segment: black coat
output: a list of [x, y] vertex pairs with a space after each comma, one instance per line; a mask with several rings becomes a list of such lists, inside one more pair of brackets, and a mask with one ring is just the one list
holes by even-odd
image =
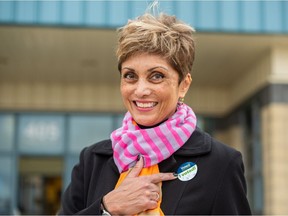
[[[196, 129], [187, 142], [172, 156], [159, 164], [160, 172], [176, 172], [179, 166], [188, 161], [196, 163], [198, 167], [198, 171], [195, 177], [191, 180], [185, 182], [178, 179], [170, 181], [166, 181], [162, 183], [162, 187], [163, 199], [161, 204], [161, 208], [165, 215], [228, 215], [251, 214], [250, 208], [246, 196], [246, 185], [244, 177], [244, 170], [241, 153], [217, 141], [207, 134], [198, 129]], [[103, 196], [114, 189], [119, 177], [119, 173], [112, 157], [112, 149], [110, 140], [104, 140], [82, 150], [80, 157], [80, 161], [73, 169], [71, 182], [67, 189], [63, 194], [60, 214], [88, 214], [100, 215], [100, 203]]]

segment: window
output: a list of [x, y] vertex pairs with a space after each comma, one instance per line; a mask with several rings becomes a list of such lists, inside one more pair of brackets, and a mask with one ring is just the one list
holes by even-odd
[[28, 114], [26, 115], [19, 115], [19, 147], [21, 153], [30, 154], [36, 153], [41, 154], [58, 154], [63, 152], [64, 144], [64, 116], [58, 115], [48, 115], [43, 114], [43, 115]]
[[246, 109], [244, 113], [245, 117], [244, 125], [244, 130], [245, 132], [244, 137], [246, 145], [245, 155], [246, 157], [245, 164], [247, 180], [248, 188], [248, 196], [249, 200], [253, 213], [259, 215], [263, 213], [263, 188], [262, 165], [262, 158], [261, 137], [261, 133], [260, 135], [261, 127], [260, 108], [259, 104], [254, 100]]
[[68, 135], [69, 137], [69, 152], [75, 153], [79, 154], [84, 147], [105, 139], [109, 139], [112, 128], [113, 120], [111, 115], [71, 115], [68, 121], [69, 129]]
[[13, 163], [11, 158], [10, 157], [1, 155], [0, 158], [0, 192], [1, 190], [0, 197], [0, 212], [1, 216], [3, 214], [7, 215], [11, 213], [10, 211], [12, 207], [11, 208], [12, 202], [12, 195], [11, 191], [13, 191], [12, 188], [12, 171]]
[[10, 114], [1, 114], [0, 117], [0, 152], [5, 152], [10, 151], [13, 149], [14, 143], [14, 128], [15, 130], [14, 121], [14, 116]]

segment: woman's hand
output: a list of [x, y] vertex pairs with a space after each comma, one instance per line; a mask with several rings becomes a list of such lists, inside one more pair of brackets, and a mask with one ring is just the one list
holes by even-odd
[[142, 156], [140, 159], [132, 169], [120, 185], [115, 189], [103, 197], [103, 201], [108, 211], [113, 215], [134, 215], [149, 209], [153, 209], [157, 207], [157, 203], [159, 199], [160, 189], [158, 183], [162, 181], [172, 180], [176, 178], [172, 173], [159, 173], [151, 175], [143, 176], [139, 176], [144, 164]]

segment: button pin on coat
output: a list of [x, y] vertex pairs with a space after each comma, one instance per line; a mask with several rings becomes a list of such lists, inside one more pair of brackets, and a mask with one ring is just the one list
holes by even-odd
[[197, 165], [195, 163], [191, 162], [186, 162], [182, 164], [179, 167], [177, 171], [178, 177], [179, 180], [182, 181], [188, 181], [194, 178], [197, 173], [198, 169]]

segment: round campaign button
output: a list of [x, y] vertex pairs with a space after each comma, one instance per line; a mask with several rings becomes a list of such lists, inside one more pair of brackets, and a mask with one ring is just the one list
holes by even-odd
[[196, 164], [192, 162], [186, 162], [181, 165], [180, 166], [177, 171], [178, 177], [179, 180], [183, 181], [187, 181], [193, 179], [197, 173], [197, 171], [198, 169]]

